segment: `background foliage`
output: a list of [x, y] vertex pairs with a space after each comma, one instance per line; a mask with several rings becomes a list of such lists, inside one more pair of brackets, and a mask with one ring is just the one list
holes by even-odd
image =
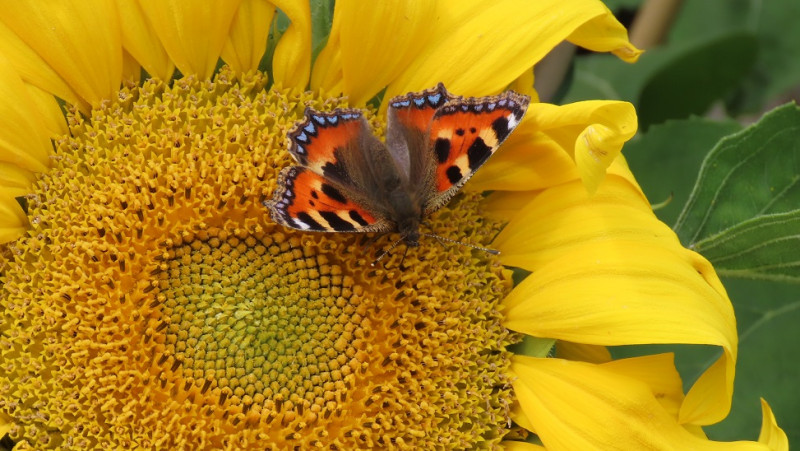
[[[612, 56], [577, 52], [568, 77], [552, 102], [561, 103], [600, 98], [628, 100], [636, 105], [640, 121], [640, 132], [623, 152], [652, 204], [667, 203], [655, 213], [675, 229], [684, 245], [692, 247], [714, 263], [728, 291], [736, 311], [740, 341], [732, 414], [722, 423], [706, 428], [709, 437], [718, 440], [756, 439], [760, 425], [759, 396], [768, 400], [791, 443], [800, 443], [800, 251], [800, 112], [794, 102], [800, 95], [800, 2], [796, 0], [685, 0], [662, 44], [648, 49], [637, 64], [627, 65]], [[676, 350], [678, 367], [688, 387], [720, 351], [683, 346], [623, 347], [611, 351], [617, 357], [660, 351]], [[635, 0], [606, 1], [619, 19], [628, 25], [643, 1]]]

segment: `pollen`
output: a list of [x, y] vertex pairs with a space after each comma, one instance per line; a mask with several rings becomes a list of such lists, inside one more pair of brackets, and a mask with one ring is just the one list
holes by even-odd
[[[274, 224], [262, 202], [272, 196], [278, 172], [290, 163], [285, 136], [308, 106], [324, 111], [347, 106], [344, 99], [271, 88], [260, 74], [237, 77], [224, 67], [211, 82], [185, 78], [168, 84], [155, 80], [125, 87], [116, 98], [86, 116], [69, 115], [70, 135], [56, 139], [51, 172], [41, 175], [27, 202], [31, 228], [25, 237], [5, 247], [0, 312], [0, 421], [11, 425], [9, 439], [32, 448], [103, 449], [220, 449], [493, 448], [509, 432], [512, 398], [507, 347], [518, 338], [503, 327], [498, 305], [511, 286], [507, 272], [488, 254], [428, 238], [406, 252], [401, 244], [376, 265], [371, 265], [396, 237], [369, 242], [369, 237], [356, 234], [302, 233]], [[429, 220], [431, 233], [474, 244], [487, 243], [501, 226], [480, 215], [480, 196], [463, 194]], [[375, 130], [383, 130], [378, 112], [368, 113]]]

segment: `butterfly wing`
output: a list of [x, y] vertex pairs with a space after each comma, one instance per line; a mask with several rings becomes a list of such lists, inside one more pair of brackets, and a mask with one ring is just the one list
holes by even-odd
[[[320, 112], [307, 108], [304, 119], [289, 132], [289, 151], [299, 165], [284, 169], [279, 176], [273, 199], [265, 204], [270, 210], [273, 219], [282, 225], [300, 230], [330, 232], [355, 232], [388, 231], [395, 227], [387, 219], [385, 209], [381, 203], [378, 177], [388, 170], [381, 170], [380, 158], [389, 159], [387, 148], [371, 133], [368, 123], [359, 109], [338, 109], [331, 112]], [[392, 175], [393, 166], [388, 173]]]
[[269, 209], [274, 221], [284, 226], [305, 231], [330, 232], [375, 232], [388, 231], [393, 227], [385, 218], [376, 213], [364, 199], [355, 192], [318, 174], [307, 167], [292, 166], [282, 170], [277, 181], [277, 187], [271, 201], [264, 203]]
[[435, 168], [432, 188], [428, 190], [429, 196], [425, 201], [425, 214], [431, 214], [449, 201], [475, 172], [481, 166], [494, 154], [502, 143], [520, 122], [526, 111], [529, 103], [529, 97], [509, 91], [496, 96], [477, 98], [458, 98], [450, 101], [435, 111], [431, 121], [427, 145], [428, 152], [435, 160], [433, 164]]
[[429, 187], [433, 179], [434, 165], [428, 151], [428, 135], [433, 117], [437, 110], [450, 101], [458, 99], [445, 89], [441, 82], [435, 87], [421, 92], [411, 93], [391, 99], [388, 105], [387, 116], [387, 142], [388, 148], [397, 165], [404, 174], [411, 187]]

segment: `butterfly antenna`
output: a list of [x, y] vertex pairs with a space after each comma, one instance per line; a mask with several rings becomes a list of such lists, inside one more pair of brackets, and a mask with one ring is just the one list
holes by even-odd
[[409, 246], [406, 246], [402, 257], [400, 262], [398, 266], [401, 269], [403, 269], [403, 264], [409, 249]]
[[422, 237], [423, 236], [434, 238], [444, 245], [446, 242], [460, 245], [468, 247], [485, 252], [492, 255], [499, 255], [500, 251], [471, 244], [455, 240], [437, 235], [428, 233], [421, 233]]
[[394, 242], [375, 259], [371, 264], [373, 267], [397, 246], [400, 242], [404, 240], [404, 235]]

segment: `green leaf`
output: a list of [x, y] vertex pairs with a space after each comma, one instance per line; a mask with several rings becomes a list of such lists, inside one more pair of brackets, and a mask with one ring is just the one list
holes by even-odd
[[800, 355], [795, 344], [800, 343], [800, 297], [796, 286], [766, 281], [724, 279], [736, 313], [739, 336], [739, 353], [731, 414], [721, 423], [704, 428], [711, 439], [728, 441], [745, 439], [752, 440], [758, 436], [761, 419], [759, 398], [763, 397], [768, 403], [776, 416], [778, 424], [787, 433], [790, 443], [800, 443], [800, 408], [800, 387], [796, 382], [800, 371]]
[[331, 29], [333, 20], [334, 0], [311, 0], [311, 4], [312, 44], [312, 65], [319, 53], [324, 47], [327, 42]]
[[651, 203], [668, 202], [666, 206], [655, 211], [660, 220], [668, 224], [674, 223], [682, 207], [688, 199], [697, 173], [708, 150], [723, 137], [741, 130], [741, 125], [733, 120], [717, 121], [694, 117], [686, 120], [672, 120], [653, 126], [645, 133], [639, 135], [631, 142], [625, 145], [623, 151], [630, 167]]
[[727, 105], [738, 111], [756, 112], [762, 109], [763, 105], [790, 91], [795, 87], [800, 79], [800, 27], [795, 26], [800, 20], [800, 3], [796, 0], [771, 0], [767, 1], [749, 0], [686, 0], [683, 5], [680, 13], [672, 28], [668, 40], [672, 44], [695, 41], [699, 38], [728, 33], [738, 30], [746, 30], [756, 37], [758, 45], [757, 58], [753, 69], [748, 73], [735, 97]]
[[734, 90], [751, 70], [755, 62], [757, 47], [757, 41], [754, 35], [743, 32], [726, 35], [691, 47], [680, 53], [652, 75], [643, 87], [639, 98], [638, 111], [640, 123], [645, 128], [650, 124], [658, 123], [671, 118], [683, 118], [693, 114], [704, 114], [716, 100], [723, 98]]
[[650, 125], [670, 119], [680, 119], [706, 112], [713, 103], [734, 92], [753, 67], [757, 47], [754, 34], [737, 31], [719, 36], [649, 50], [642, 55], [636, 64], [630, 65], [610, 55], [586, 55], [576, 59], [573, 80], [563, 101], [568, 102], [599, 98], [625, 100], [636, 104], [641, 129], [646, 130]]
[[756, 124], [738, 133], [722, 139], [706, 157], [691, 195], [674, 227], [684, 244], [698, 251], [710, 260], [720, 274], [741, 277], [796, 281], [800, 282], [800, 252], [790, 252], [800, 248], [800, 151], [800, 109], [794, 104], [788, 104], [769, 112]]

